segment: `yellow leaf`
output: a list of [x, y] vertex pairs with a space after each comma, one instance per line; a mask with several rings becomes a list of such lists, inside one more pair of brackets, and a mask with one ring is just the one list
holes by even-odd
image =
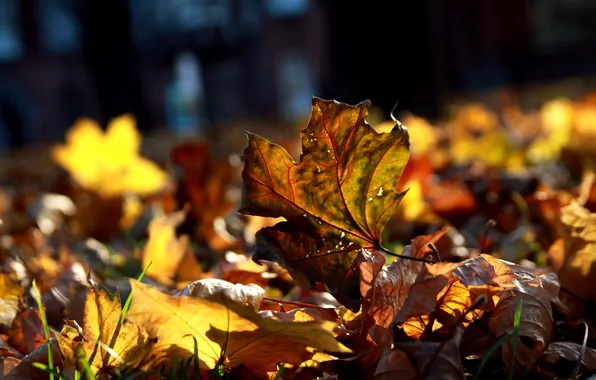
[[561, 209], [561, 221], [565, 227], [566, 233], [563, 237], [564, 254], [563, 265], [558, 274], [561, 282], [561, 286], [586, 300], [591, 303], [596, 303], [596, 291], [593, 285], [593, 280], [596, 275], [596, 214], [591, 212], [574, 201]]
[[422, 188], [418, 180], [410, 180], [403, 186], [408, 189], [409, 189], [402, 201], [402, 209], [404, 220], [409, 221], [414, 221], [419, 218], [426, 209], [426, 204], [423, 197]]
[[120, 326], [121, 310], [118, 294], [112, 296], [105, 290], [90, 289], [85, 302], [83, 314], [83, 325], [81, 329], [74, 321], [68, 321], [58, 337], [60, 350], [65, 358], [65, 367], [76, 367], [78, 362], [81, 367], [79, 355], [80, 350], [88, 361], [94, 374], [100, 371], [105, 372], [112, 367], [122, 370], [127, 367], [137, 367], [149, 352], [150, 346], [147, 333], [135, 323], [127, 320]]
[[452, 158], [455, 163], [462, 164], [474, 162], [481, 162], [488, 165], [495, 166], [504, 165], [507, 161], [510, 148], [507, 138], [503, 132], [499, 130], [492, 130], [476, 138], [473, 138], [466, 135], [456, 136], [452, 136], [450, 148], [450, 153]]
[[130, 115], [124, 115], [116, 118], [111, 121], [105, 134], [95, 121], [85, 118], [80, 118], [66, 135], [66, 145], [58, 145], [53, 148], [52, 153], [54, 160], [71, 174], [73, 179], [83, 188], [94, 191], [103, 196], [108, 197], [122, 194], [126, 192], [132, 192], [142, 196], [157, 192], [165, 186], [168, 180], [168, 175], [154, 163], [139, 156], [139, 151], [141, 138], [135, 126], [135, 119]]
[[153, 347], [151, 368], [161, 365], [171, 366], [176, 358], [182, 360], [193, 356], [194, 348], [193, 336], [198, 344], [198, 355], [201, 370], [210, 370], [223, 361], [225, 367], [232, 368], [242, 365], [247, 369], [263, 375], [276, 370], [276, 364], [284, 361], [289, 364], [298, 365], [313, 358], [314, 352], [352, 352], [333, 337], [333, 330], [336, 324], [328, 321], [316, 322], [288, 322], [265, 318], [249, 308], [216, 296], [208, 299], [194, 298], [183, 296], [177, 297], [165, 294], [147, 285], [131, 280], [133, 299], [127, 318], [145, 328], [159, 342]]
[[17, 283], [13, 281], [9, 274], [4, 273], [0, 273], [0, 324], [10, 326], [17, 313], [18, 307], [18, 299], [22, 292], [21, 288]]
[[179, 238], [176, 235], [175, 228], [183, 222], [186, 216], [186, 211], [182, 210], [171, 214], [159, 216], [155, 217], [149, 224], [149, 238], [144, 250], [142, 258], [142, 265], [144, 268], [148, 266], [150, 262], [152, 263], [147, 272], [147, 275], [163, 285], [171, 286], [176, 282], [188, 282], [201, 279], [203, 274], [197, 261], [194, 255], [188, 248], [189, 241], [188, 236], [184, 235]]
[[[440, 130], [432, 125], [424, 118], [413, 115], [408, 115], [401, 120], [402, 125], [406, 127], [408, 131], [411, 149], [411, 153], [413, 156], [422, 155], [431, 151], [436, 148], [441, 134]], [[380, 133], [387, 133], [391, 131], [396, 124], [394, 121], [385, 121], [374, 126], [375, 130]]]

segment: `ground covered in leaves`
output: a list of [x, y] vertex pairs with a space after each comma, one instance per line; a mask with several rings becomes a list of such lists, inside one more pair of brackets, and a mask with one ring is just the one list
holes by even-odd
[[255, 135], [245, 124], [220, 130], [211, 139], [175, 141], [165, 151], [158, 141], [145, 140], [143, 148], [132, 116], [126, 114], [111, 121], [105, 129], [88, 119], [81, 119], [68, 131], [65, 143], [42, 152], [25, 151], [2, 159], [0, 171], [0, 379], [164, 379], [227, 378], [236, 379], [499, 379], [503, 378], [584, 379], [596, 374], [596, 286], [596, 189], [594, 167], [596, 152], [596, 96], [580, 99], [555, 99], [530, 112], [511, 105], [494, 111], [479, 104], [461, 105], [436, 126], [414, 115], [403, 115], [400, 121], [370, 121], [368, 100], [354, 106], [314, 97], [311, 117], [300, 129], [286, 126]]

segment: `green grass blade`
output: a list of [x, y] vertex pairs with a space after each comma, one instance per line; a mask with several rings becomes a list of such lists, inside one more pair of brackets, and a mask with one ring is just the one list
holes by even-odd
[[518, 342], [519, 328], [521, 321], [521, 314], [522, 310], [523, 300], [521, 300], [516, 310], [514, 318], [514, 327], [512, 336], [513, 342], [513, 350], [510, 369], [509, 372], [509, 380], [512, 380], [514, 376], [514, 370], [516, 358]]
[[[124, 321], [125, 316], [129, 309], [132, 301], [132, 288], [131, 291], [128, 296], [122, 309], [121, 319], [120, 323], [122, 324]], [[143, 279], [152, 263], [152, 261], [149, 262], [149, 263], [144, 269], [140, 275], [137, 280], [140, 282]]]
[[33, 295], [38, 307], [42, 321], [43, 327], [48, 353], [48, 372], [50, 376], [50, 380], [54, 380], [54, 376], [53, 355], [51, 346], [49, 325], [48, 325], [46, 316], [41, 297], [41, 294], [35, 280], [33, 280], [32, 285]]
[[285, 371], [285, 365], [286, 363], [284, 359], [278, 366], [278, 371], [275, 376], [273, 380], [281, 380], [282, 377]]
[[54, 370], [50, 370], [49, 366], [46, 365], [42, 363], [36, 362], [35, 362], [31, 364], [34, 368], [41, 370], [48, 373], [50, 376], [50, 378], [56, 377], [60, 379], [63, 379], [68, 380], [61, 374], [58, 371]]
[[508, 333], [506, 333], [497, 340], [485, 354], [482, 358], [479, 366], [474, 376], [473, 380], [478, 380], [481, 372], [488, 360], [497, 349], [512, 335]]
[[193, 361], [194, 367], [195, 377], [197, 380], [201, 380], [200, 371], [199, 358], [198, 347], [198, 343], [196, 337], [192, 336], [194, 343]]
[[79, 359], [82, 363], [87, 380], [95, 380], [95, 376], [91, 368], [90, 363], [85, 356], [83, 351], [79, 349]]

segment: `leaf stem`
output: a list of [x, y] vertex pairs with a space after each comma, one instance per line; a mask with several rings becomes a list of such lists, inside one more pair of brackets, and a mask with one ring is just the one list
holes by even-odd
[[414, 257], [408, 256], [403, 255], [395, 253], [381, 246], [377, 248], [382, 251], [384, 253], [388, 255], [400, 258], [405, 259], [422, 262], [433, 264], [437, 262], [433, 260], [432, 260]]

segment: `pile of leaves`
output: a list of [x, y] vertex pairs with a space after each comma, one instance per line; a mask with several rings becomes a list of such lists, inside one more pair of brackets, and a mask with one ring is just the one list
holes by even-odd
[[[464, 106], [437, 126], [413, 115], [373, 126], [368, 123], [369, 100], [353, 106], [314, 97], [311, 116], [298, 141], [278, 132], [281, 146], [249, 131], [247, 145], [239, 152], [228, 152], [203, 140], [175, 142], [166, 159], [141, 157], [141, 139], [130, 114], [114, 119], [105, 131], [91, 119], [80, 119], [67, 134], [65, 143], [39, 155], [24, 154], [25, 165], [6, 160], [0, 196], [0, 375], [1, 379], [224, 378], [259, 379], [416, 379], [587, 378], [596, 373], [596, 336], [594, 332], [596, 293], [596, 193], [591, 136], [596, 120], [593, 97], [575, 101], [558, 99], [527, 115], [514, 107], [495, 112], [476, 104]], [[301, 149], [297, 161], [290, 153]]]

